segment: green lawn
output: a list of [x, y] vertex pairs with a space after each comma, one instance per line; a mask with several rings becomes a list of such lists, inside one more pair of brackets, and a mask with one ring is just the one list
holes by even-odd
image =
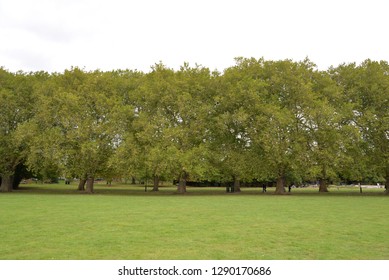
[[118, 186], [108, 187], [101, 185], [96, 187], [96, 193], [92, 195], [80, 194], [74, 190], [76, 185], [24, 185], [21, 190], [10, 193], [0, 193], [0, 259], [188, 259], [389, 259], [389, 197], [382, 194], [383, 190], [367, 190], [361, 195], [357, 188], [331, 189], [330, 193], [318, 194], [316, 189], [294, 189], [291, 195], [276, 196], [273, 191], [270, 187], [264, 195], [260, 189], [243, 189], [241, 194], [226, 194], [222, 188], [189, 188], [185, 195], [176, 194], [173, 188], [163, 187], [159, 193], [144, 192], [143, 187]]

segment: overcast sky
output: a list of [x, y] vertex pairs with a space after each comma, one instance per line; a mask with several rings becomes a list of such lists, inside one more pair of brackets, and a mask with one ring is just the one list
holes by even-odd
[[151, 65], [160, 61], [166, 65], [176, 69], [185, 62], [196, 63], [221, 71], [225, 68], [234, 65], [234, 58], [240, 56], [270, 59], [275, 60], [288, 58], [298, 61], [308, 57], [322, 69], [345, 62], [360, 62], [367, 58], [389, 61], [389, 1], [384, 0], [243, 0], [67, 0], [0, 0], [0, 65], [11, 71], [35, 71], [40, 70], [61, 72], [75, 65], [89, 70], [136, 69], [149, 72]]

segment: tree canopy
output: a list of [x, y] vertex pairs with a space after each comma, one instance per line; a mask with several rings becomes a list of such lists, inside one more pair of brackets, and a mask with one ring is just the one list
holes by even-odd
[[178, 180], [178, 192], [186, 192], [186, 181], [204, 181], [225, 184], [231, 182], [234, 191], [240, 191], [240, 184], [252, 182], [266, 184], [272, 181], [276, 186], [276, 193], [283, 194], [286, 186], [308, 182], [319, 182], [321, 192], [326, 192], [329, 183], [342, 181], [384, 183], [388, 194], [389, 184], [389, 67], [388, 62], [367, 60], [360, 64], [343, 64], [321, 72], [309, 59], [297, 62], [289, 60], [272, 61], [252, 58], [236, 58], [236, 64], [220, 73], [199, 65], [193, 67], [186, 63], [177, 71], [161, 63], [155, 64], [148, 73], [129, 70], [103, 71], [88, 71], [78, 68], [72, 68], [61, 73], [25, 72], [12, 73], [0, 67], [0, 163], [1, 191], [12, 191], [18, 168], [25, 166], [32, 172], [46, 178], [61, 176], [80, 179], [79, 189], [93, 192], [93, 180], [98, 177], [152, 179], [157, 192], [160, 180]]

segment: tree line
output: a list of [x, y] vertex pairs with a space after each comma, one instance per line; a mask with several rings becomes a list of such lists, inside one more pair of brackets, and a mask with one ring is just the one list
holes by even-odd
[[321, 71], [308, 59], [297, 62], [290, 60], [273, 61], [253, 58], [237, 58], [235, 64], [220, 73], [199, 65], [192, 67], [186, 63], [176, 71], [160, 63], [154, 65], [148, 73], [134, 70], [94, 71], [72, 68], [61, 73], [33, 72], [12, 72], [0, 67], [0, 163], [1, 191], [11, 191], [17, 187], [25, 171], [45, 178], [60, 176], [80, 179], [78, 189], [92, 193], [95, 177], [114, 178], [152, 178], [156, 192], [160, 180], [178, 180], [178, 192], [186, 192], [186, 181], [233, 182], [234, 191], [240, 191], [240, 182], [274, 182], [276, 194], [282, 194], [289, 183], [319, 182], [319, 191], [326, 192], [330, 182], [361, 182], [384, 183], [388, 194], [389, 176], [389, 62], [367, 60], [360, 64], [344, 64]]

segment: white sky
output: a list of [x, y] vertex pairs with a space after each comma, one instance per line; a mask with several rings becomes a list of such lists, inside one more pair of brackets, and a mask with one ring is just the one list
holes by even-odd
[[72, 0], [0, 0], [0, 65], [11, 71], [35, 71], [40, 70], [61, 72], [75, 65], [89, 70], [136, 69], [149, 72], [151, 65], [160, 61], [166, 65], [176, 69], [185, 62], [196, 63], [221, 71], [225, 68], [234, 65], [234, 58], [239, 56], [272, 59], [291, 59], [298, 61], [308, 57], [322, 69], [345, 62], [360, 62], [367, 58], [389, 61], [389, 0], [383, 0], [245, 0]]

